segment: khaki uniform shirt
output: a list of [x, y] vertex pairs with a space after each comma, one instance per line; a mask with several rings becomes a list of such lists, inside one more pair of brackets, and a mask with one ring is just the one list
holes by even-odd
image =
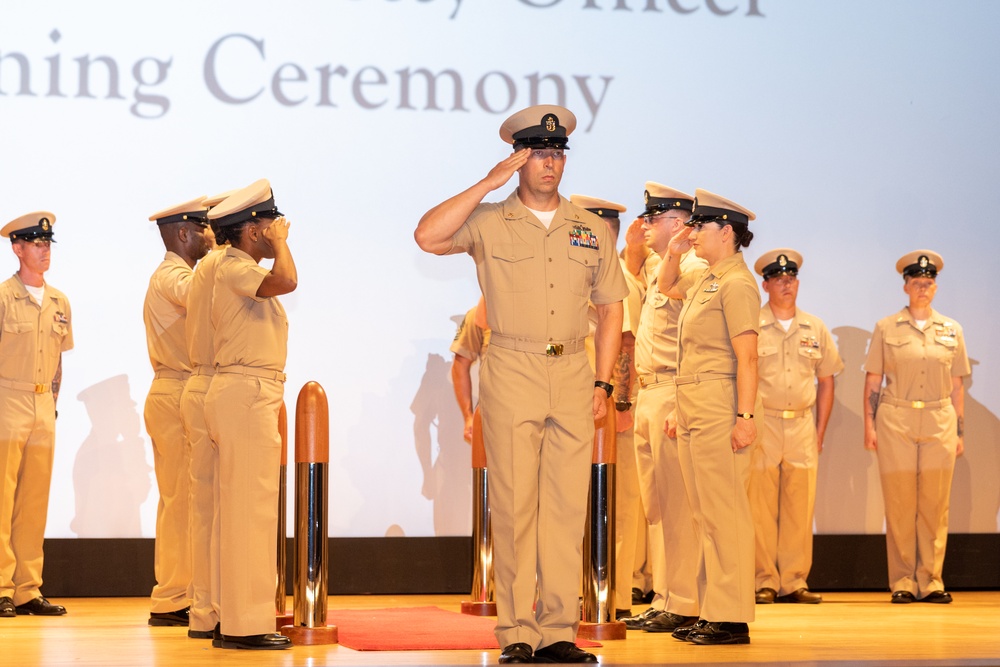
[[932, 310], [923, 330], [919, 329], [906, 307], [896, 314], [883, 319], [876, 324], [865, 365], [866, 372], [885, 376], [886, 383], [882, 396], [908, 401], [935, 401], [950, 397], [953, 377], [964, 377], [971, 373], [962, 328], [958, 323]]
[[678, 369], [679, 377], [702, 373], [713, 373], [736, 377], [737, 361], [731, 343], [731, 338], [748, 331], [759, 333], [760, 293], [756, 281], [746, 266], [742, 252], [738, 252], [705, 271], [699, 278], [682, 278], [681, 287], [686, 295], [678, 329], [679, 350]]
[[213, 290], [218, 268], [225, 256], [225, 248], [217, 248], [200, 260], [194, 271], [190, 286], [186, 323], [186, 331], [187, 349], [192, 369], [202, 366], [212, 367], [214, 363], [214, 329], [211, 315]]
[[478, 279], [488, 306], [488, 325], [493, 332], [544, 343], [584, 340], [588, 333], [587, 300], [599, 305], [620, 302], [628, 292], [610, 232], [602, 219], [562, 198], [548, 230], [521, 202], [515, 190], [504, 202], [480, 204], [452, 238], [453, 245], [448, 254], [467, 252], [476, 262]]
[[[641, 374], [675, 371], [677, 367], [677, 342], [678, 320], [685, 301], [678, 299], [672, 299], [661, 293], [657, 287], [657, 277], [661, 257], [656, 253], [651, 253], [646, 259], [643, 266], [643, 274], [647, 287], [639, 321], [638, 331], [636, 335], [635, 358], [636, 371]], [[679, 265], [682, 281], [690, 282], [708, 266], [707, 262], [697, 257], [694, 252], [689, 251], [682, 256]]]
[[760, 311], [760, 334], [758, 340], [759, 391], [765, 408], [798, 411], [810, 408], [816, 401], [816, 379], [838, 374], [844, 367], [832, 337], [824, 323], [814, 316], [797, 309], [788, 330], [784, 330], [773, 314], [770, 305], [766, 304]]
[[215, 329], [214, 344], [216, 365], [221, 367], [235, 365], [279, 371], [284, 371], [287, 353], [288, 322], [282, 305], [276, 297], [259, 297], [255, 294], [270, 270], [259, 265], [246, 253], [238, 249], [229, 247], [219, 267], [213, 293], [212, 322]]
[[58, 367], [61, 353], [73, 348], [70, 306], [67, 297], [60, 291], [47, 284], [41, 305], [35, 302], [25, 288], [19, 276], [15, 275], [0, 285], [0, 378], [10, 380], [35, 384], [46, 384], [51, 383]]
[[466, 315], [456, 334], [449, 350], [453, 353], [474, 362], [485, 354], [489, 343], [490, 329], [481, 329], [475, 322], [477, 307], [473, 307]]
[[194, 272], [180, 256], [169, 250], [151, 277], [144, 302], [143, 313], [149, 357], [154, 371], [166, 370], [191, 371], [185, 333], [188, 295]]

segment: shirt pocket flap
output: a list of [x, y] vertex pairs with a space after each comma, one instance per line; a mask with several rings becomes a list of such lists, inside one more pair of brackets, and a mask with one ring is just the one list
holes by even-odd
[[911, 339], [908, 337], [885, 337], [885, 344], [894, 347], [900, 347], [909, 343]]
[[820, 350], [816, 348], [810, 347], [800, 347], [798, 350], [799, 355], [813, 360], [822, 358], [822, 354]]
[[34, 325], [32, 322], [4, 321], [3, 324], [3, 332], [11, 334], [17, 334], [28, 333], [34, 330]]
[[534, 257], [534, 250], [532, 246], [528, 244], [498, 243], [493, 246], [492, 251], [492, 257], [498, 260], [509, 262], [517, 262]]
[[758, 346], [758, 357], [769, 357], [777, 354], [778, 350], [777, 346]]
[[568, 246], [568, 255], [569, 259], [590, 268], [597, 265], [597, 255], [595, 250], [590, 248], [577, 246]]

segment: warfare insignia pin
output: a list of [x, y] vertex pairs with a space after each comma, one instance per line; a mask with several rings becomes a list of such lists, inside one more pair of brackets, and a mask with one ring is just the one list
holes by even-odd
[[713, 282], [709, 287], [703, 290], [704, 292], [709, 293], [713, 293], [718, 291], [719, 289], [719, 285], [717, 282]]

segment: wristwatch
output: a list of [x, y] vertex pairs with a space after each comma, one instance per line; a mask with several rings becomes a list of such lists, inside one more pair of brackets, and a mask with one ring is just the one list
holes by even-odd
[[595, 388], [599, 387], [605, 390], [609, 399], [612, 396], [613, 390], [613, 385], [607, 382], [597, 380], [594, 384]]
[[751, 413], [746, 412], [744, 413], [736, 413], [736, 416], [741, 418], [747, 420], [753, 419], [754, 415]]
[[630, 401], [624, 400], [622, 401], [616, 401], [615, 406], [616, 411], [621, 412], [626, 412], [631, 408], [632, 404]]

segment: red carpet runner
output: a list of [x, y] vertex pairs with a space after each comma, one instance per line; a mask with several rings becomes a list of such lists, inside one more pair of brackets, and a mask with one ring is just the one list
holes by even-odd
[[[429, 607], [358, 610], [328, 610], [327, 623], [338, 626], [339, 644], [353, 650], [370, 651], [439, 650], [487, 650], [500, 648], [493, 634], [496, 618], [472, 616], [428, 606]], [[599, 647], [600, 643], [578, 639], [577, 644], [582, 647]]]

